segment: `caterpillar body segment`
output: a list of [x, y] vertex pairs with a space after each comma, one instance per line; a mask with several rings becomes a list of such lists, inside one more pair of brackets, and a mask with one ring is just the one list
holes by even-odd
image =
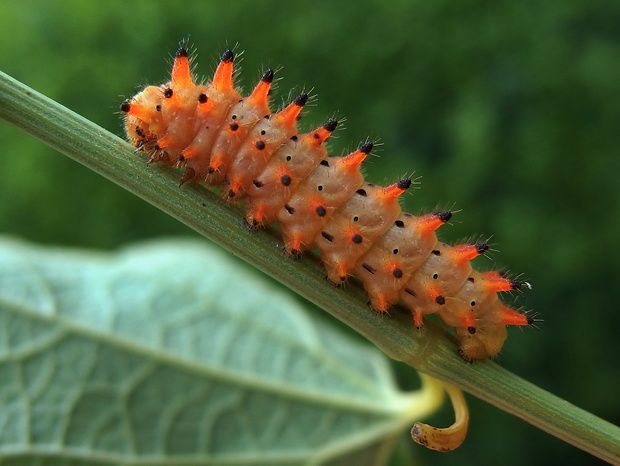
[[387, 231], [374, 243], [372, 248], [359, 260], [355, 274], [361, 278], [365, 288], [369, 295], [371, 306], [376, 312], [386, 312], [393, 305], [399, 302], [401, 294], [407, 283], [426, 260], [438, 241], [435, 230], [448, 221], [452, 216], [452, 212], [442, 212], [418, 217], [402, 212]]
[[276, 151], [262, 171], [253, 181], [249, 188], [246, 203], [246, 223], [252, 227], [273, 223], [277, 221], [278, 213], [284, 206], [298, 186], [322, 160], [328, 156], [326, 147], [324, 143], [336, 128], [339, 121], [332, 119], [315, 130], [305, 134], [293, 137]]
[[296, 257], [303, 251], [313, 247], [316, 237], [323, 232], [324, 226], [328, 224], [338, 207], [348, 199], [360, 188], [364, 181], [360, 168], [363, 161], [372, 149], [372, 143], [362, 144], [359, 149], [344, 157], [329, 157], [321, 161], [316, 167], [300, 184], [280, 211], [277, 218], [280, 225], [284, 240], [285, 249], [291, 256]]

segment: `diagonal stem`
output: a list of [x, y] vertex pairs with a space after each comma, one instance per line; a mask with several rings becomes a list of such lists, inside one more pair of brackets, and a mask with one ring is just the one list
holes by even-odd
[[490, 361], [483, 361], [472, 365], [466, 364], [456, 355], [454, 342], [449, 333], [430, 322], [420, 333], [413, 330], [407, 315], [396, 311], [391, 318], [381, 318], [368, 310], [365, 295], [360, 286], [353, 285], [344, 290], [332, 287], [325, 281], [322, 266], [312, 256], [295, 262], [282, 258], [277, 237], [267, 230], [251, 234], [244, 225], [239, 210], [220, 201], [217, 194], [201, 186], [178, 187], [178, 174], [159, 167], [147, 167], [144, 158], [135, 154], [129, 144], [64, 107], [0, 72], [0, 118], [95, 171], [171, 215], [203, 235], [245, 260], [327, 311], [372, 341], [392, 358], [405, 362], [418, 370], [456, 386], [562, 439], [611, 463], [620, 463], [620, 429], [518, 377]]

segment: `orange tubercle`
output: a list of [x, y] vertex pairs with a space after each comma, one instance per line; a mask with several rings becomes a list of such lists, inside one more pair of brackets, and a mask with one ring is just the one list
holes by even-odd
[[259, 204], [254, 207], [251, 217], [254, 225], [260, 225], [263, 223], [263, 219], [265, 211], [265, 207], [263, 204]]
[[378, 194], [382, 198], [385, 203], [395, 202], [398, 198], [401, 195], [410, 187], [411, 183], [411, 179], [405, 178], [395, 183], [380, 190]]
[[297, 118], [304, 106], [308, 100], [308, 94], [303, 93], [295, 98], [293, 102], [276, 114], [275, 113], [274, 118], [277, 118], [283, 126], [294, 127], [296, 124]]
[[336, 271], [341, 281], [345, 281], [348, 275], [346, 264], [342, 262], [338, 262], [336, 267]]
[[515, 281], [504, 278], [497, 272], [486, 272], [482, 274], [484, 282], [486, 289], [490, 292], [498, 292], [514, 290], [515, 288]]
[[217, 91], [228, 91], [234, 89], [233, 73], [234, 69], [234, 53], [230, 50], [226, 50], [222, 55], [220, 63], [219, 63], [213, 78], [212, 85]]
[[199, 95], [199, 104], [197, 107], [197, 111], [198, 115], [205, 116], [209, 115], [216, 107], [216, 103], [214, 99], [210, 99], [204, 94]]
[[486, 272], [482, 274], [485, 284], [488, 290], [494, 292], [509, 291], [518, 289], [522, 287], [531, 288], [531, 286], [528, 282], [524, 282], [517, 280], [508, 279], [503, 277], [501, 273], [494, 271], [490, 272]]
[[429, 300], [438, 304], [442, 304], [444, 303], [439, 303], [438, 300], [442, 299], [443, 295], [442, 291], [440, 287], [436, 285], [427, 285], [425, 291], [426, 295], [429, 299]]
[[328, 121], [314, 131], [306, 134], [305, 136], [315, 145], [318, 146], [325, 142], [336, 128], [338, 123], [338, 121], [334, 119]]
[[470, 261], [476, 257], [480, 255], [485, 253], [488, 249], [488, 244], [484, 243], [478, 243], [472, 244], [460, 245], [454, 246], [451, 252], [453, 255], [456, 262], [460, 264]]
[[184, 99], [181, 99], [178, 93], [173, 91], [169, 88], [164, 91], [164, 95], [165, 99], [162, 102], [162, 112], [166, 111], [171, 112], [175, 112], [182, 108], [184, 104]]
[[208, 169], [208, 173], [213, 173], [219, 170], [220, 168], [223, 164], [223, 157], [220, 153], [216, 153], [212, 155]]
[[263, 73], [263, 75], [251, 94], [248, 98], [248, 101], [257, 106], [268, 106], [268, 98], [270, 89], [271, 89], [274, 73], [270, 68]]
[[384, 293], [378, 292], [374, 297], [372, 304], [372, 308], [377, 312], [382, 313], [386, 313], [390, 305]]
[[403, 271], [400, 263], [396, 261], [391, 261], [387, 264], [386, 269], [387, 273], [395, 278], [402, 278], [403, 276]]
[[186, 160], [197, 157], [199, 154], [199, 150], [195, 147], [190, 145], [190, 146], [183, 150], [180, 157], [179, 158], [181, 161]]
[[357, 150], [340, 159], [340, 163], [346, 171], [353, 172], [358, 169], [372, 149], [373, 145], [372, 143], [365, 143]]
[[448, 211], [444, 211], [433, 214], [429, 214], [419, 218], [418, 223], [418, 230], [422, 234], [430, 234], [446, 223], [450, 220], [452, 216], [452, 212]]
[[155, 113], [144, 105], [140, 104], [129, 103], [125, 103], [121, 105], [121, 110], [129, 115], [133, 116], [146, 123], [150, 125], [156, 122], [161, 117], [156, 113]]
[[242, 180], [238, 177], [236, 177], [229, 181], [229, 189], [227, 195], [228, 198], [233, 198], [236, 196], [240, 189], [242, 185]]
[[180, 86], [184, 86], [193, 85], [193, 80], [191, 74], [189, 57], [186, 48], [180, 47], [175, 54], [175, 58], [173, 66], [172, 75], [171, 79], [173, 83]]
[[504, 325], [523, 326], [532, 324], [533, 320], [526, 315], [507, 306], [502, 306], [501, 309], [502, 314], [501, 317], [501, 323]]
[[288, 166], [284, 165], [280, 165], [274, 172], [275, 176], [279, 181], [280, 185], [288, 187], [290, 184], [292, 179], [291, 176], [291, 171]]
[[174, 145], [174, 141], [172, 137], [168, 135], [161, 137], [157, 142], [157, 146], [160, 148], [165, 148], [170, 147]]
[[323, 211], [327, 212], [326, 209], [326, 205], [325, 201], [323, 197], [317, 194], [316, 193], [309, 201], [308, 205], [311, 211], [314, 212], [318, 212], [318, 208], [323, 208]]
[[360, 229], [358, 227], [352, 226], [345, 229], [344, 236], [353, 244], [361, 244], [363, 240]]
[[473, 312], [466, 312], [461, 316], [459, 320], [460, 320], [461, 327], [467, 329], [470, 334], [472, 334], [476, 332], [476, 327], [475, 316]]
[[414, 323], [415, 327], [420, 328], [423, 326], [423, 317], [424, 317], [422, 313], [416, 311], [412, 311]]
[[301, 252], [302, 248], [302, 236], [298, 233], [293, 233], [290, 238], [289, 252], [294, 255], [298, 254]]

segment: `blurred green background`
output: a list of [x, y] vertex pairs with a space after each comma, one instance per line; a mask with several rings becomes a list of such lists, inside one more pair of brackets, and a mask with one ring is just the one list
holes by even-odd
[[[512, 330], [499, 363], [536, 384], [613, 423], [620, 424], [620, 316], [616, 293], [620, 282], [620, 182], [620, 2], [566, 0], [561, 2], [509, 1], [449, 1], [263, 2], [28, 1], [4, 0], [0, 4], [0, 69], [120, 136], [122, 131], [117, 109], [119, 102], [146, 83], [157, 84], [167, 79], [171, 57], [180, 39], [189, 38], [198, 51], [197, 73], [209, 77], [223, 48], [237, 44], [244, 52], [240, 85], [250, 90], [266, 66], [282, 67], [275, 105], [288, 99], [290, 90], [312, 89], [319, 97], [301, 122], [305, 131], [334, 115], [346, 118], [346, 131], [338, 131], [330, 146], [334, 155], [343, 153], [368, 138], [382, 141], [380, 156], [366, 164], [367, 178], [380, 184], [414, 172], [422, 186], [405, 200], [407, 210], [416, 213], [438, 207], [464, 209], [440, 235], [447, 241], [491, 234], [498, 250], [491, 261], [479, 259], [480, 268], [507, 266], [531, 280], [535, 289], [517, 297], [517, 306], [535, 310], [544, 320], [539, 329]], [[111, 248], [140, 239], [166, 235], [195, 235], [192, 231], [102, 178], [7, 125], [0, 125], [3, 160], [0, 187], [0, 231], [42, 243]], [[467, 442], [453, 454], [438, 454], [411, 444], [422, 464], [598, 464], [598, 460], [476, 399], [470, 398], [473, 420]], [[404, 386], [417, 383], [406, 369], [401, 376]], [[451, 423], [448, 410], [434, 422]]]

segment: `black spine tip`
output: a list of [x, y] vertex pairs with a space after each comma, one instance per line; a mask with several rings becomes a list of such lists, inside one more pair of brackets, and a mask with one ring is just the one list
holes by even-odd
[[330, 132], [333, 132], [336, 128], [338, 124], [338, 121], [335, 119], [331, 119], [327, 121], [323, 126], [324, 129]]
[[437, 212], [435, 215], [444, 223], [447, 223], [452, 217], [453, 213], [450, 211], [445, 211], [441, 212]]
[[175, 55], [176, 58], [184, 57], [188, 57], [188, 53], [186, 49], [183, 47], [179, 47], [176, 52]]
[[513, 290], [515, 290], [520, 289], [523, 284], [521, 281], [517, 280], [510, 280], [510, 285]]
[[206, 103], [208, 100], [208, 96], [206, 94], [202, 93], [200, 95], [199, 93], [198, 100], [200, 104], [202, 104]]
[[274, 71], [271, 69], [267, 69], [263, 74], [261, 78], [261, 81], [267, 83], [272, 83], [273, 81], [274, 75]]
[[131, 105], [127, 102], [125, 102], [120, 105], [120, 110], [125, 113], [128, 113], [130, 110]]
[[473, 334], [477, 333], [476, 332], [476, 328], [471, 326], [467, 328], [468, 333]]
[[488, 243], [477, 243], [474, 245], [478, 254], [484, 254], [487, 250], [488, 252], [489, 247]]
[[308, 94], [304, 93], [299, 94], [294, 100], [295, 105], [302, 107], [307, 103], [308, 99], [309, 99]]
[[359, 150], [363, 153], [368, 154], [372, 151], [374, 144], [371, 142], [366, 142], [359, 147]]
[[221, 59], [221, 61], [225, 63], [228, 63], [233, 61], [234, 59], [234, 53], [229, 49], [228, 49], [222, 54]]
[[402, 190], [406, 190], [410, 187], [412, 182], [410, 178], [406, 178], [401, 180], [397, 183], [397, 187]]

